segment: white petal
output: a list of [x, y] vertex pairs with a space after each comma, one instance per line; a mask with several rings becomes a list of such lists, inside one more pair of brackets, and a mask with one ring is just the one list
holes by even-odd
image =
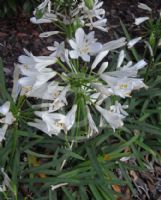
[[51, 190], [53, 191], [63, 186], [68, 185], [68, 183], [60, 183], [62, 184], [52, 185], [51, 186]]
[[134, 21], [135, 25], [139, 25], [144, 22], [150, 19], [148, 18], [150, 17], [138, 17], [140, 18], [135, 18], [135, 23]]
[[84, 30], [82, 28], [78, 28], [76, 31], [75, 35], [76, 41], [77, 44], [81, 46], [83, 43], [85, 35]]
[[73, 49], [77, 49], [77, 44], [74, 40], [70, 40], [68, 41], [70, 45]]
[[42, 19], [44, 18], [40, 19], [36, 19], [36, 17], [32, 17], [31, 19], [30, 17], [30, 22], [34, 23], [32, 24], [37, 24], [48, 23], [52, 23], [52, 20], [50, 19]]
[[131, 48], [142, 39], [142, 37], [138, 37], [134, 39], [133, 39], [128, 42], [128, 45], [127, 43], [129, 50]]
[[149, 11], [150, 12], [152, 12], [152, 9], [150, 7], [143, 3], [139, 3], [138, 6], [138, 8]]
[[122, 38], [115, 40], [109, 42], [103, 45], [102, 51], [108, 50], [109, 51], [114, 50], [123, 46], [125, 46], [126, 42], [126, 38], [122, 37]]
[[134, 66], [133, 64], [132, 68], [136, 68], [138, 70], [146, 66], [148, 64], [143, 60], [138, 61]]
[[61, 33], [58, 31], [51, 31], [47, 32], [44, 32], [39, 35], [40, 38], [48, 37], [54, 35], [59, 34], [57, 33]]
[[123, 50], [121, 50], [119, 56], [117, 64], [117, 67], [115, 68], [120, 68], [124, 60], [125, 56], [125, 51]]
[[107, 62], [103, 62], [100, 68], [99, 69], [97, 74], [100, 75], [107, 69], [109, 63]]
[[15, 118], [14, 118], [12, 113], [10, 112], [9, 111], [6, 115], [5, 120], [4, 122], [9, 125], [11, 125], [15, 120]]
[[3, 128], [0, 128], [0, 144], [2, 141], [3, 140], [5, 139], [5, 136], [8, 126], [9, 125], [5, 124], [1, 127]]
[[89, 125], [89, 132], [90, 130], [89, 134], [88, 132], [89, 136], [91, 136], [96, 133], [98, 133], [98, 128], [97, 128], [95, 123], [92, 117], [89, 109], [87, 105], [86, 109], [87, 107], [87, 114]]
[[0, 113], [4, 115], [6, 115], [8, 112], [10, 108], [10, 102], [8, 101], [6, 102], [1, 106], [0, 107]]
[[107, 56], [108, 52], [109, 53], [108, 49], [107, 51], [103, 51], [98, 54], [95, 59], [91, 67], [93, 69], [102, 61], [105, 56]]
[[77, 105], [73, 105], [72, 109], [68, 112], [66, 116], [65, 121], [66, 130], [70, 130], [74, 124], [76, 115], [77, 107]]
[[95, 53], [94, 54], [96, 53], [99, 52], [102, 48], [102, 44], [98, 42], [94, 42], [96, 43], [92, 43], [89, 45], [89, 49], [90, 53], [93, 53], [91, 54]]
[[83, 60], [87, 62], [90, 62], [90, 56], [87, 54], [83, 54], [81, 55], [80, 55]]
[[15, 69], [14, 68], [13, 79], [13, 83], [12, 94], [11, 95], [14, 101], [15, 103], [16, 101], [18, 96], [21, 90], [21, 87], [18, 81], [20, 73], [20, 69], [19, 69], [18, 65], [14, 65]]
[[76, 50], [73, 50], [69, 51], [69, 54], [72, 59], [77, 59], [79, 56], [77, 51]]

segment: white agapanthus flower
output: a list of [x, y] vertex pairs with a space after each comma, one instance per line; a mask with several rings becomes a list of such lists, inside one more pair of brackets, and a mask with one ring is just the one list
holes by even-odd
[[96, 104], [96, 108], [100, 113], [103, 117], [108, 124], [109, 122], [109, 124], [113, 129], [115, 132], [115, 129], [122, 127], [124, 123], [123, 122], [123, 118], [124, 120], [125, 116], [119, 113], [113, 112], [112, 112], [101, 107], [97, 105]]
[[104, 32], [108, 32], [107, 21], [107, 19], [99, 19], [96, 21], [91, 21], [87, 23], [83, 23], [86, 24], [84, 25], [90, 28], [92, 30], [94, 28], [98, 29]]
[[94, 32], [90, 32], [87, 36], [82, 28], [78, 28], [76, 31], [74, 39], [70, 39], [69, 42], [69, 43], [73, 50], [69, 51], [70, 57], [73, 59], [78, 59], [80, 56], [84, 61], [89, 62], [90, 60], [90, 56], [95, 54], [99, 52], [101, 50], [102, 46], [102, 44], [98, 42], [96, 42], [96, 39], [94, 37]]
[[65, 86], [67, 87], [64, 87], [57, 97], [54, 99], [53, 103], [50, 104], [49, 109], [50, 112], [54, 112], [58, 110], [66, 105], [68, 105], [68, 103], [66, 97], [67, 94], [70, 89], [69, 90], [69, 86]]
[[[112, 93], [117, 96], [119, 96], [123, 98], [128, 97], [130, 97], [130, 95], [133, 90], [137, 90], [141, 88], [146, 88], [148, 87], [144, 84], [142, 79], [136, 78], [130, 78], [125, 76], [120, 78], [118, 75], [118, 77], [112, 76], [105, 74], [100, 75], [101, 79], [105, 81], [108, 85], [107, 91], [108, 90], [110, 90], [111, 94]], [[109, 88], [110, 86], [110, 89]]]
[[45, 83], [38, 88], [30, 90], [31, 91], [28, 91], [26, 95], [30, 97], [33, 97], [46, 100], [55, 100], [60, 94], [64, 87], [60, 86], [59, 86], [57, 82], [48, 82], [50, 83]]
[[135, 25], [139, 25], [148, 20], [149, 20], [149, 17], [145, 16], [147, 17], [141, 17], [135, 18], [135, 23], [134, 21]]
[[2, 116], [0, 120], [0, 123], [3, 124], [1, 128], [0, 129], [0, 142], [5, 139], [5, 135], [8, 127], [10, 125], [12, 125], [15, 120], [14, 116], [13, 115], [11, 111], [10, 113], [10, 102], [9, 101], [5, 102], [1, 107], [0, 105], [0, 113]]
[[134, 45], [138, 43], [138, 42], [142, 40], [142, 37], [139, 37], [135, 38], [129, 41], [127, 45], [129, 49], [133, 47], [134, 47]]
[[[79, 113], [79, 107], [80, 98], [82, 98], [87, 116], [85, 122], [88, 127], [87, 138], [99, 133], [99, 129], [93, 115], [93, 108], [100, 115], [101, 122], [107, 122], [113, 130], [123, 127], [123, 120], [129, 115], [125, 110], [129, 107], [126, 105], [121, 105], [117, 100], [114, 105], [110, 105], [110, 100], [111, 96], [118, 96], [122, 98], [131, 97], [132, 90], [137, 90], [141, 88], [147, 88], [142, 79], [137, 77], [139, 70], [146, 66], [147, 63], [142, 59], [134, 65], [131, 60], [127, 62], [126, 55], [124, 50], [120, 50], [115, 70], [111, 71], [108, 70], [109, 63], [107, 59], [111, 51], [118, 52], [118, 49], [127, 45], [128, 48], [131, 48], [143, 38], [139, 37], [127, 42], [124, 37], [102, 44], [98, 42], [94, 36], [94, 32], [90, 32], [86, 34], [83, 28], [78, 28], [75, 32], [75, 36], [67, 41], [71, 48], [67, 50], [65, 41], [57, 42], [56, 40], [52, 46], [47, 47], [51, 54], [48, 56], [35, 56], [31, 53], [25, 50], [26, 54], [19, 57], [19, 66], [22, 77], [18, 81], [22, 87], [22, 93], [29, 97], [34, 97], [43, 100], [42, 104], [35, 104], [33, 109], [42, 111], [36, 111], [35, 114], [37, 117], [34, 122], [28, 122], [29, 125], [38, 129], [50, 136], [55, 135], [59, 135], [62, 131], [66, 133], [74, 127], [75, 121], [79, 121], [79, 114], [77, 111], [77, 105]], [[77, 7], [73, 4], [70, 11], [71, 16], [66, 16], [62, 13], [55, 13], [51, 8], [51, 0], [44, 0], [37, 8], [34, 12], [35, 17], [30, 20], [36, 23], [52, 22], [59, 19], [66, 27], [70, 24], [75, 25], [75, 21], [83, 27], [86, 26], [91, 29], [96, 28], [103, 31], [107, 31], [105, 11], [102, 7], [104, 1], [95, 0], [89, 7], [83, 0]], [[47, 37], [59, 33], [56, 31], [40, 33], [40, 37]], [[149, 17], [136, 19], [136, 24], [140, 24], [144, 21], [149, 19]], [[70, 105], [72, 107], [70, 111], [65, 114], [66, 107]], [[139, 8], [148, 9], [145, 5], [141, 4]], [[91, 57], [94, 58], [92, 64], [86, 63], [91, 61]], [[57, 67], [58, 65], [66, 71], [59, 70]], [[104, 108], [104, 104], [108, 103], [108, 109]], [[50, 66], [55, 64], [54, 71]], [[83, 59], [79, 62], [79, 58]], [[88, 69], [84, 70], [86, 66]]]
[[103, 19], [105, 15], [105, 11], [102, 7], [103, 3], [103, 1], [99, 2], [98, 0], [95, 0], [93, 4], [93, 7], [92, 8], [88, 8], [85, 3], [84, 1], [83, 4], [82, 9], [83, 17], [86, 18], [88, 18], [91, 22], [93, 18], [102, 19]]
[[36, 68], [34, 69], [40, 70], [45, 68], [50, 65], [55, 64], [57, 62], [57, 58], [54, 56], [34, 56], [32, 53], [28, 52], [25, 48], [24, 51], [26, 55], [23, 55], [19, 56], [19, 57], [18, 61], [27, 68], [32, 68], [30, 69]]
[[34, 15], [34, 17], [30, 18], [30, 21], [35, 24], [50, 23], [54, 22], [52, 21], [57, 21], [57, 16], [56, 14], [51, 12], [51, 2], [50, 0], [46, 0], [40, 4], [33, 13]]
[[99, 74], [101, 79], [105, 81], [107, 84], [108, 85], [97, 84], [93, 84], [93, 85], [97, 90], [97, 91], [102, 93], [106, 96], [116, 95], [122, 97], [122, 98], [129, 97], [130, 97], [130, 95], [133, 90], [137, 90], [144, 87], [145, 88], [147, 88], [148, 87], [144, 84], [142, 79], [138, 78], [137, 77], [138, 70], [139, 70], [146, 66], [147, 64], [144, 60], [140, 60], [140, 61], [133, 65], [132, 66], [132, 62], [130, 62], [122, 67], [120, 67], [121, 63], [122, 64], [124, 57], [123, 53], [122, 51], [119, 55], [119, 59], [118, 60], [119, 65], [117, 63], [117, 69], [119, 70], [108, 72], [106, 72]]
[[27, 89], [26, 93], [31, 90], [36, 89], [40, 87], [52, 78], [57, 74], [56, 72], [49, 68], [45, 68], [39, 71], [39, 70], [32, 68], [34, 69], [28, 68], [24, 67], [26, 66], [20, 65], [21, 74], [25, 76], [19, 79], [19, 84], [23, 87]]
[[15, 118], [13, 116], [12, 112], [8, 111], [10, 110], [10, 102], [9, 101], [5, 102], [1, 107], [0, 105], [0, 114], [3, 114], [1, 115], [6, 116], [0, 119], [0, 123], [11, 125], [15, 120]]
[[35, 122], [30, 122], [28, 123], [29, 125], [39, 129], [46, 133], [50, 136], [54, 135], [58, 135], [61, 131], [62, 130], [64, 130], [65, 133], [71, 129], [74, 124], [75, 120], [76, 113], [77, 107], [77, 105], [73, 105], [73, 106], [69, 112], [66, 115], [58, 113], [52, 113], [48, 111], [36, 111], [35, 114], [43, 120], [36, 119]]
[[151, 12], [152, 12], [152, 9], [147, 5], [143, 3], [138, 3], [138, 8]]
[[113, 112], [121, 114], [125, 116], [128, 116], [128, 113], [123, 109], [128, 109], [128, 105], [122, 105], [117, 101], [116, 100], [115, 105], [110, 106], [110, 110]]
[[93, 136], [93, 135], [98, 133], [99, 132], [97, 127], [93, 119], [89, 108], [87, 107], [89, 106], [86, 106], [87, 112], [87, 116], [89, 125], [88, 136], [89, 137]]
[[54, 46], [50, 46], [46, 48], [49, 48], [47, 49], [54, 52], [49, 56], [53, 56], [57, 58], [61, 58], [59, 59], [63, 62], [65, 62], [65, 42], [62, 42], [60, 43], [56, 41], [54, 42]]

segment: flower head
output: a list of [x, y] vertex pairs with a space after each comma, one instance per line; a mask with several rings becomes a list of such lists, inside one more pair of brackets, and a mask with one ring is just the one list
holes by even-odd
[[78, 28], [76, 31], [75, 35], [75, 39], [70, 39], [69, 42], [70, 46], [74, 49], [69, 52], [70, 56], [72, 59], [76, 59], [80, 57], [85, 61], [88, 62], [90, 61], [90, 56], [95, 54], [99, 52], [100, 51], [102, 47], [101, 43], [95, 41], [97, 40], [94, 37], [94, 32], [90, 32], [87, 36], [82, 28]]

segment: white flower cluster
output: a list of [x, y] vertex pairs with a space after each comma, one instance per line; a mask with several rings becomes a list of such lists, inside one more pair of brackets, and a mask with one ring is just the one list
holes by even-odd
[[[143, 59], [135, 63], [127, 60], [125, 50], [117, 50], [122, 47], [130, 49], [143, 38], [137, 38], [126, 43], [126, 38], [122, 38], [103, 44], [97, 41], [94, 35], [94, 31], [87, 34], [82, 27], [76, 29], [74, 36], [66, 41], [59, 42], [55, 41], [53, 46], [46, 47], [52, 52], [49, 56], [35, 56], [31, 53], [25, 50], [25, 55], [20, 55], [18, 67], [22, 76], [18, 81], [22, 88], [20, 94], [29, 97], [33, 97], [44, 101], [40, 104], [32, 106], [41, 110], [35, 112], [36, 118], [34, 122], [27, 122], [31, 126], [39, 129], [50, 136], [57, 135], [62, 131], [66, 133], [74, 127], [83, 125], [79, 122], [81, 113], [86, 115], [85, 122], [88, 128], [86, 135], [91, 136], [99, 132], [99, 126], [106, 121], [114, 130], [123, 126], [123, 121], [128, 114], [124, 109], [128, 109], [128, 105], [121, 105], [119, 102], [121, 98], [131, 97], [132, 91], [142, 88], [147, 88], [142, 79], [138, 77], [138, 71], [147, 65]], [[71, 19], [80, 17], [83, 24], [91, 28], [95, 27], [106, 32], [107, 29], [104, 9], [101, 8], [103, 3], [95, 0], [92, 7], [88, 7], [83, 0], [75, 9], [71, 10]], [[62, 23], [67, 23], [67, 17], [52, 10], [52, 5], [50, 0], [45, 0], [34, 12], [35, 16], [30, 20], [35, 23], [48, 23], [62, 19]], [[108, 69], [109, 63], [106, 58], [111, 51], [115, 52], [119, 52], [118, 56], [118, 60], [114, 71]], [[100, 113], [100, 124], [95, 122], [94, 113]], [[38, 11], [42, 14], [40, 18], [35, 18]], [[46, 32], [44, 35], [49, 36], [53, 33]], [[108, 106], [106, 102], [111, 102]], [[82, 112], [82, 104], [84, 109]], [[72, 23], [70, 20], [68, 23]]]
[[[59, 23], [60, 27], [62, 23], [65, 25], [70, 25], [74, 23], [75, 21], [79, 22], [82, 26], [86, 26], [90, 28], [91, 29], [95, 28], [100, 30], [106, 32], [108, 31], [107, 24], [107, 20], [105, 17], [105, 11], [102, 7], [104, 1], [100, 2], [97, 0], [95, 0], [91, 6], [87, 6], [87, 1], [82, 0], [79, 4], [77, 1], [73, 1], [73, 3], [70, 8], [70, 10], [68, 14], [68, 16], [66, 12], [65, 14], [61, 13], [57, 10], [52, 9], [53, 7], [52, 2], [49, 0], [45, 0], [44, 2], [37, 7], [33, 13], [35, 15], [29, 20], [33, 23], [38, 24], [46, 23], [50, 23], [54, 22]], [[59, 33], [59, 31], [49, 31], [51, 32], [47, 32], [40, 34], [40, 37], [45, 37]]]
[[[37, 57], [25, 50], [26, 54], [19, 57], [19, 67], [23, 76], [23, 77], [18, 80], [22, 87], [21, 95], [25, 95], [28, 97], [33, 97], [45, 100], [48, 102], [37, 106], [44, 109], [43, 111], [36, 111], [35, 113], [38, 118], [33, 122], [29, 122], [28, 124], [41, 130], [49, 135], [58, 135], [62, 130], [66, 133], [71, 129], [76, 122], [76, 118], [78, 106], [77, 96], [82, 95], [86, 105], [87, 116], [88, 120], [88, 137], [98, 132], [98, 128], [94, 121], [90, 108], [93, 107], [99, 112], [106, 122], [108, 122], [113, 129], [115, 129], [123, 126], [123, 119], [128, 115], [126, 111], [127, 105], [122, 105], [117, 101], [107, 109], [102, 106], [104, 106], [104, 102], [112, 96], [117, 96], [121, 98], [130, 97], [132, 91], [147, 87], [143, 82], [143, 80], [137, 77], [138, 70], [146, 66], [146, 62], [142, 60], [134, 64], [131, 61], [125, 64], [123, 64], [126, 58], [124, 50], [121, 51], [118, 57], [117, 67], [116, 71], [105, 72], [108, 67], [108, 61], [100, 62], [105, 59], [109, 52], [118, 48], [126, 45], [125, 37], [123, 38], [109, 42], [103, 45], [94, 39], [94, 31], [86, 34], [82, 28], [78, 28], [75, 34], [75, 38], [71, 39], [68, 41], [72, 49], [66, 49], [64, 41], [61, 43], [55, 42], [53, 47], [47, 48], [54, 52], [48, 56], [39, 56]], [[48, 66], [60, 63], [63, 67], [64, 71], [60, 73]], [[71, 102], [73, 105], [66, 115], [62, 113], [65, 106], [70, 105]], [[90, 68], [88, 63], [90, 58], [96, 56]], [[83, 61], [86, 68], [86, 72], [83, 72]], [[77, 65], [76, 63], [79, 59], [80, 58], [83, 60]], [[71, 100], [70, 96], [76, 100]], [[66, 99], [70, 99], [70, 102]]]

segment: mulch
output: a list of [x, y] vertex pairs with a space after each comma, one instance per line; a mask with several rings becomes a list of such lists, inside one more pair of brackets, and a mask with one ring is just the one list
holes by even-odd
[[[44, 31], [51, 30], [51, 25], [44, 25], [40, 26], [31, 24], [29, 20], [30, 16], [25, 16], [21, 15], [16, 17], [0, 19], [0, 57], [2, 57], [4, 63], [6, 76], [9, 78], [7, 79], [9, 87], [11, 83], [14, 65], [17, 61], [18, 57], [23, 53], [23, 48], [33, 52], [34, 55], [47, 55], [48, 53], [46, 46], [52, 45], [54, 41], [54, 37], [44, 38], [46, 39], [39, 38], [39, 34]], [[142, 1], [134, 0], [104, 0], [104, 7], [106, 10], [108, 22], [108, 26], [110, 27], [109, 33], [105, 33], [99, 36], [99, 38], [107, 42], [109, 40], [113, 37], [113, 33], [119, 29], [120, 25], [120, 19], [126, 24], [132, 24], [135, 17], [145, 16], [146, 12], [141, 10], [136, 7], [138, 2], [146, 3], [156, 11], [161, 10], [161, 0], [146, 0]], [[156, 163], [154, 167], [154, 171], [150, 171], [140, 174], [134, 174], [137, 176], [137, 180], [142, 186], [146, 186], [146, 190], [148, 191], [148, 195], [141, 188], [137, 199], [144, 200], [148, 199], [153, 200], [161, 200], [161, 169], [160, 164]], [[125, 198], [128, 200], [133, 199], [130, 197]]]

